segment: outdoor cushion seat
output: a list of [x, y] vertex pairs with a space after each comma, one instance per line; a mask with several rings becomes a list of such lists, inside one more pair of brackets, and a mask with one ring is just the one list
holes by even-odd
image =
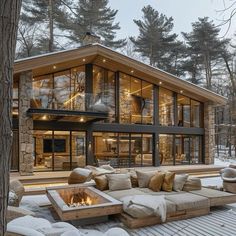
[[166, 195], [165, 198], [170, 201], [176, 204], [176, 207], [177, 211], [192, 209], [201, 208], [208, 208], [210, 207], [210, 203], [208, 198], [190, 193], [177, 193], [179, 194], [174, 194]]
[[221, 177], [223, 180], [223, 181], [236, 183], [236, 169], [232, 168], [225, 168], [220, 171]]
[[118, 200], [119, 200], [124, 197], [128, 196], [137, 195], [144, 195], [145, 193], [141, 191], [137, 188], [133, 188], [129, 189], [123, 190], [112, 191], [106, 190], [108, 191], [103, 191], [112, 197]]
[[191, 193], [196, 194], [201, 196], [206, 197], [210, 200], [210, 206], [220, 206], [225, 204], [234, 203], [236, 200], [236, 194], [234, 194], [227, 192], [217, 190], [208, 188], [202, 188], [201, 190], [193, 191], [191, 191]]

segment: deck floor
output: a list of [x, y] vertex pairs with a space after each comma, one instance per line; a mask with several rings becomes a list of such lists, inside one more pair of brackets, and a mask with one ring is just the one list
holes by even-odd
[[125, 229], [131, 236], [236, 236], [235, 224], [236, 226], [236, 211], [225, 208], [216, 208], [208, 215], [185, 220], [169, 222], [161, 225], [157, 225], [135, 229], [129, 229], [124, 227], [118, 220], [110, 221], [106, 223], [92, 225], [85, 227], [88, 229], [96, 229], [104, 232], [112, 227], [121, 227]]

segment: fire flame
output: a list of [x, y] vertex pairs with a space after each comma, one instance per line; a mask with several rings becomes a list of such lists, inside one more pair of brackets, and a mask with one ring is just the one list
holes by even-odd
[[74, 202], [74, 196], [72, 196], [70, 200], [70, 203], [68, 203], [69, 207], [77, 207], [84, 206], [88, 206], [92, 205], [92, 200], [88, 195], [86, 198], [82, 198], [81, 201], [77, 202]]

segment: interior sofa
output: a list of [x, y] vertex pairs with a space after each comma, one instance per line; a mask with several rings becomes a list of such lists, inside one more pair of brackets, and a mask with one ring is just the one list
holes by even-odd
[[[180, 220], [209, 214], [211, 207], [219, 206], [236, 202], [236, 194], [230, 193], [208, 188], [201, 187], [200, 179], [191, 177], [187, 177], [189, 178], [200, 183], [200, 188], [199, 186], [195, 189], [191, 187], [191, 182], [187, 181], [183, 186], [181, 191], [174, 191], [172, 187], [172, 191], [154, 191], [147, 187], [138, 187], [133, 185], [133, 180], [132, 173], [125, 173], [130, 175], [132, 186], [127, 188], [128, 189], [123, 188], [115, 190], [111, 189], [104, 190], [102, 191], [114, 198], [123, 202], [125, 197], [141, 195], [149, 196], [147, 195], [156, 196], [164, 196], [167, 210], [166, 214], [166, 218], [165, 222], [176, 220]], [[124, 211], [119, 215], [120, 220], [127, 226], [130, 228], [135, 228], [147, 226], [157, 224], [163, 223], [160, 216], [153, 215], [143, 218], [135, 217]], [[98, 179], [103, 180], [108, 177], [111, 172], [113, 170], [109, 170], [110, 172], [104, 173], [99, 178], [95, 176], [96, 187], [99, 189]]]

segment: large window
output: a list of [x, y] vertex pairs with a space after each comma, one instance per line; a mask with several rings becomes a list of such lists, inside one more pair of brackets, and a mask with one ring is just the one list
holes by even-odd
[[153, 85], [147, 82], [141, 80], [137, 78], [121, 73], [120, 76], [120, 123], [146, 124], [153, 124]]
[[13, 88], [13, 105], [12, 103], [13, 108], [12, 113], [14, 118], [18, 116], [19, 108], [19, 82], [15, 80], [14, 79]]
[[76, 67], [69, 70], [43, 76], [33, 78], [33, 97], [31, 103], [31, 107], [36, 108], [60, 109], [73, 110], [85, 110], [85, 70], [84, 65], [80, 67]]
[[173, 150], [174, 152], [174, 135], [162, 134], [160, 134], [159, 137], [159, 154], [160, 164], [163, 165], [173, 165], [174, 163]]
[[94, 105], [93, 106], [94, 109], [106, 112], [109, 112], [109, 117], [108, 122], [115, 122], [115, 73], [99, 67], [97, 66], [93, 66], [93, 95], [91, 98]]
[[35, 167], [35, 171], [64, 170], [69, 170], [73, 169], [77, 167], [83, 167], [86, 165], [85, 144], [85, 132], [57, 131], [50, 131], [34, 130], [34, 156], [35, 160], [34, 163]]
[[94, 135], [94, 154], [95, 158], [99, 164], [110, 163], [114, 167], [121, 167], [142, 166], [153, 166], [153, 146], [152, 141], [153, 143], [152, 135], [146, 134], [117, 133], [99, 132], [94, 132], [93, 137]]
[[160, 87], [159, 90], [159, 124], [163, 126], [173, 126], [174, 124], [174, 99], [173, 92], [171, 91]]
[[190, 99], [182, 95], [178, 94], [177, 98], [178, 116], [178, 126], [189, 127], [190, 127]]
[[197, 101], [193, 100], [191, 100], [191, 127], [202, 127], [202, 123], [201, 110], [201, 103]]

